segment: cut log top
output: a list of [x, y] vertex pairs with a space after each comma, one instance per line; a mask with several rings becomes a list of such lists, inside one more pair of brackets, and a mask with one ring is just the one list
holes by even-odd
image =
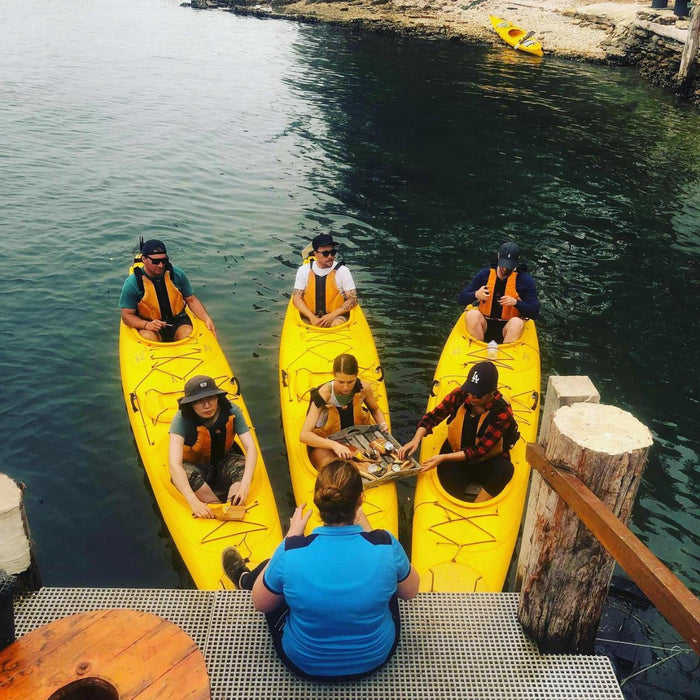
[[21, 490], [15, 481], [5, 474], [0, 474], [0, 517], [14, 510], [19, 509], [21, 501]]
[[559, 432], [583, 448], [604, 454], [616, 455], [649, 448], [653, 442], [650, 430], [629, 413], [613, 406], [591, 403], [579, 403], [569, 406], [564, 406], [556, 412], [553, 421]]

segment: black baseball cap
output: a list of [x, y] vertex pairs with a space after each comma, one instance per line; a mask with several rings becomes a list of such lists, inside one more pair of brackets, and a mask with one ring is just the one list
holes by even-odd
[[498, 266], [511, 270], [517, 266], [519, 259], [519, 246], [513, 242], [506, 242], [500, 248], [498, 256]]
[[162, 254], [166, 254], [167, 252], [165, 245], [162, 241], [156, 239], [152, 239], [143, 243], [141, 247], [141, 254], [146, 256], [150, 256], [158, 253]]
[[324, 246], [332, 246], [336, 245], [331, 234], [320, 234], [313, 238], [312, 243], [313, 250], [315, 251]]
[[471, 394], [476, 397], [480, 398], [487, 394], [496, 390], [498, 382], [498, 371], [496, 367], [492, 362], [484, 361], [473, 365], [469, 371], [466, 382], [462, 385], [462, 389], [467, 393]]

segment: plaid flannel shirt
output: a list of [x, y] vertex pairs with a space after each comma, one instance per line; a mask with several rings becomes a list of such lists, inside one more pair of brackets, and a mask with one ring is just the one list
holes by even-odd
[[[496, 391], [493, 398], [484, 407], [490, 414], [487, 427], [482, 436], [478, 438], [475, 444], [464, 449], [465, 457], [467, 461], [485, 456], [501, 438], [513, 420], [513, 414], [510, 406], [506, 401], [504, 411], [494, 411], [495, 405], [498, 400], [503, 398], [500, 392]], [[444, 398], [442, 402], [431, 411], [425, 414], [419, 422], [417, 427], [423, 427], [430, 434], [433, 428], [438, 425], [450, 415], [454, 415], [463, 403], [469, 413], [471, 405], [466, 392], [460, 387], [454, 390]]]

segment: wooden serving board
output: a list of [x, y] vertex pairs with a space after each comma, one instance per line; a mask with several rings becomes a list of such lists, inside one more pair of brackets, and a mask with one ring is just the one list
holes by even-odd
[[[365, 490], [394, 480], [401, 479], [416, 475], [421, 469], [420, 464], [413, 457], [403, 460], [399, 460], [396, 453], [401, 444], [387, 431], [383, 431], [376, 425], [361, 425], [347, 428], [330, 435], [329, 439], [348, 445], [351, 449], [355, 448], [355, 454], [352, 460], [358, 467], [362, 476]], [[369, 443], [377, 443], [380, 447], [387, 443], [391, 443], [393, 449], [383, 454], [377, 446]]]

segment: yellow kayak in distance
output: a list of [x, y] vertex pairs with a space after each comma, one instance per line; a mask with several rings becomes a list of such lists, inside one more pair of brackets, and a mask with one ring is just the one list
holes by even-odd
[[493, 28], [503, 41], [515, 49], [541, 57], [543, 56], [543, 51], [541, 43], [534, 38], [534, 31], [527, 32], [506, 20], [495, 16], [488, 16]]
[[[238, 380], [233, 374], [216, 338], [198, 318], [192, 318], [193, 332], [187, 339], [169, 343], [152, 342], [142, 337], [137, 330], [120, 323], [119, 353], [123, 393], [127, 411], [139, 453], [164, 520], [181, 556], [197, 588], [207, 590], [234, 588], [221, 566], [221, 553], [227, 546], [234, 546], [252, 567], [269, 557], [283, 538], [276, 503], [251, 419], [242, 397]], [[258, 458], [242, 520], [227, 520], [195, 518], [183, 496], [171, 482], [168, 463], [169, 428], [187, 379], [200, 374], [210, 375], [219, 387], [227, 391], [227, 398], [241, 408], [258, 450]], [[241, 442], [236, 437], [236, 444], [243, 453]]]
[[[375, 397], [386, 418], [390, 431], [390, 417], [383, 373], [372, 334], [363, 311], [359, 305], [351, 310], [347, 323], [335, 327], [323, 328], [310, 325], [303, 320], [291, 300], [287, 309], [281, 336], [279, 362], [279, 384], [282, 421], [295, 500], [297, 505], [305, 503], [313, 512], [306, 529], [307, 534], [322, 523], [313, 502], [314, 489], [317, 473], [310, 460], [307, 445], [301, 443], [299, 437], [308, 409], [311, 390], [333, 379], [332, 367], [334, 358], [343, 353], [353, 354], [358, 360], [360, 381], [371, 385]], [[373, 528], [388, 530], [398, 538], [398, 508], [395, 482], [365, 490], [364, 510]]]
[[[457, 498], [446, 491], [439, 480], [437, 469], [418, 475], [414, 499], [412, 542], [412, 563], [421, 575], [420, 591], [457, 592], [500, 592], [503, 587], [521, 523], [531, 469], [525, 459], [525, 444], [536, 440], [540, 403], [540, 356], [535, 324], [531, 319], [526, 321], [523, 335], [518, 342], [499, 345], [494, 357], [486, 344], [470, 337], [463, 312], [447, 340], [438, 363], [427, 407], [428, 412], [436, 407], [446, 395], [463, 384], [471, 365], [489, 359], [497, 366], [499, 374], [498, 389], [511, 406], [520, 431], [521, 437], [509, 453], [514, 466], [514, 475], [500, 494], [484, 502], [475, 503]], [[444, 420], [431, 434], [422, 439], [420, 462], [440, 453], [447, 439], [447, 426]]]

